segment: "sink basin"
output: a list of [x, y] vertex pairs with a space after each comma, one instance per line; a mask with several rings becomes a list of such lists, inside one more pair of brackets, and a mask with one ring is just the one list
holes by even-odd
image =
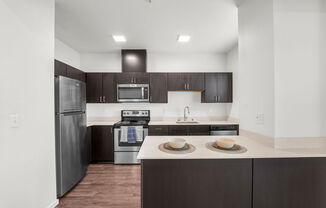
[[178, 119], [176, 122], [176, 123], [185, 124], [197, 123], [199, 122], [193, 119], [182, 120], [184, 119]]

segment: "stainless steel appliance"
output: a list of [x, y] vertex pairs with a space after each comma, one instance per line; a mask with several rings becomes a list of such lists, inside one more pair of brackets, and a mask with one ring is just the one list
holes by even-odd
[[57, 188], [57, 196], [60, 197], [66, 193], [76, 184], [82, 179], [86, 172], [87, 168], [87, 151], [86, 130], [87, 132], [85, 111], [86, 107], [86, 86], [84, 82], [60, 76], [55, 78], [55, 134], [56, 152], [56, 166]]
[[238, 126], [236, 125], [213, 125], [211, 126], [210, 127], [210, 135], [222, 136], [225, 135], [237, 135], [238, 133]]
[[[121, 121], [115, 124], [114, 125], [114, 164], [138, 164], [141, 162], [137, 159], [137, 155], [143, 142], [143, 141], [148, 134], [148, 124], [150, 120], [150, 110], [121, 110]], [[136, 133], [134, 141], [128, 137], [133, 136], [132, 131], [133, 129]]]
[[120, 102], [149, 102], [149, 84], [118, 84], [117, 87], [117, 101]]

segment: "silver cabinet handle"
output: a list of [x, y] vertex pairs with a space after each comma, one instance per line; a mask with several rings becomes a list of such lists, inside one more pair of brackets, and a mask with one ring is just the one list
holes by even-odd
[[103, 102], [107, 102], [105, 100], [105, 96], [103, 96]]
[[134, 83], [136, 84], [137, 81], [136, 80], [138, 79], [134, 78]]
[[185, 83], [184, 85], [184, 89], [187, 90], [187, 84]]
[[215, 102], [217, 102], [217, 96], [214, 96]]
[[190, 84], [188, 82], [187, 85], [188, 90], [190, 90], [190, 86], [189, 88]]
[[100, 96], [100, 102], [102, 102], [102, 96]]
[[131, 79], [131, 83], [133, 83], [133, 76]]

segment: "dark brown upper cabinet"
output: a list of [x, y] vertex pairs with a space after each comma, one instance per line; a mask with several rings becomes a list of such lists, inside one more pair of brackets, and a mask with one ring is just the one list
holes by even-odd
[[57, 60], [55, 60], [55, 76], [67, 76], [67, 65], [64, 63]]
[[232, 73], [205, 73], [205, 90], [202, 94], [202, 103], [232, 103], [233, 99], [232, 78]]
[[78, 80], [85, 82], [86, 81], [86, 77], [84, 72], [80, 70], [69, 65], [67, 65], [67, 77]]
[[116, 84], [115, 79], [116, 73], [87, 73], [86, 76], [87, 86], [86, 84], [87, 93], [86, 91], [87, 99], [87, 103], [115, 103], [117, 102], [116, 91]]
[[121, 50], [122, 60], [122, 72], [146, 72], [147, 58], [147, 54], [146, 50], [131, 50], [127, 49], [129, 50]]
[[151, 73], [150, 76], [150, 103], [168, 103], [168, 99], [167, 82], [167, 73]]
[[79, 80], [85, 82], [86, 80], [86, 76], [84, 72], [78, 69], [64, 63], [60, 61], [56, 60], [55, 61], [55, 76], [63, 76], [74, 79]]
[[149, 84], [150, 80], [150, 75], [147, 73], [140, 73], [136, 72], [134, 73], [131, 72], [127, 73], [118, 73], [116, 76], [116, 83], [119, 84]]
[[204, 74], [202, 73], [169, 73], [168, 76], [168, 91], [203, 91], [204, 89]]
[[104, 103], [117, 103], [117, 87], [115, 79], [116, 77], [116, 73], [102, 73], [102, 94], [103, 98], [102, 98]]

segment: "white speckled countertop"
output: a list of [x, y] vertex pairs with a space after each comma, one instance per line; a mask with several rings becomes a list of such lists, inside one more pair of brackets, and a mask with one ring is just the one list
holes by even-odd
[[137, 158], [140, 159], [220, 159], [253, 158], [285, 158], [308, 157], [326, 157], [326, 147], [318, 148], [296, 149], [276, 149], [271, 145], [259, 141], [259, 140], [246, 137], [242, 136], [222, 136], [231, 138], [235, 140], [237, 144], [241, 145], [247, 148], [247, 152], [239, 154], [233, 154], [217, 152], [209, 150], [205, 145], [206, 143], [214, 141], [221, 137], [215, 136], [182, 136], [182, 138], [186, 138], [187, 142], [195, 146], [197, 148], [194, 152], [186, 154], [172, 154], [163, 152], [158, 149], [159, 145], [166, 142], [171, 138], [176, 136], [147, 136], [141, 148]]
[[177, 123], [176, 120], [159, 120], [155, 121], [156, 120], [149, 122], [149, 125], [236, 125], [239, 123], [231, 121], [215, 120], [198, 120], [198, 122], [196, 123]]
[[[149, 125], [236, 125], [239, 123], [235, 121], [220, 120], [218, 119], [196, 118], [197, 123], [177, 123], [177, 118], [157, 119], [153, 118], [149, 123]], [[88, 118], [87, 122], [87, 126], [106, 125], [111, 126], [109, 125], [113, 125], [121, 120], [120, 118], [108, 118], [104, 117], [102, 118]]]

